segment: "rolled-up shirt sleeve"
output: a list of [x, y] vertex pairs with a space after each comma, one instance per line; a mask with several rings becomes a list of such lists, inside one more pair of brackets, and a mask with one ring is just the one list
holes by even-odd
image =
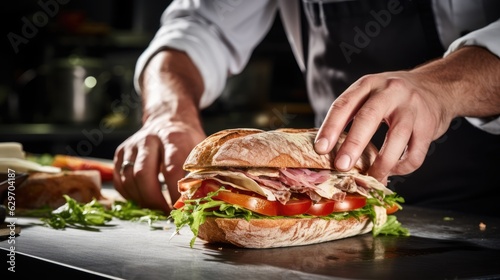
[[171, 48], [186, 52], [200, 72], [203, 80], [205, 89], [200, 102], [200, 108], [204, 108], [210, 105], [221, 93], [225, 85], [228, 76], [242, 71], [248, 62], [254, 48], [263, 38], [273, 23], [277, 8], [276, 1], [264, 0], [254, 0], [250, 1], [238, 0], [229, 1], [183, 0], [177, 0], [172, 2], [162, 15], [161, 26], [147, 48], [141, 55], [136, 64], [134, 78], [134, 84], [136, 91], [140, 94], [139, 78], [149, 60], [157, 53], [167, 48]]
[[461, 47], [466, 46], [479, 46], [483, 47], [487, 49], [494, 54], [500, 57], [500, 19], [496, 20], [498, 21], [493, 22], [486, 26], [482, 28], [469, 33], [466, 35], [455, 40], [449, 47], [445, 55], [446, 56], [455, 51]]
[[[476, 30], [454, 41], [450, 46], [444, 56], [446, 56], [464, 46], [480, 46], [485, 48], [500, 58], [500, 19], [483, 28]], [[500, 134], [500, 116], [489, 118], [473, 118], [467, 117], [466, 119], [473, 125], [487, 132], [494, 134]]]

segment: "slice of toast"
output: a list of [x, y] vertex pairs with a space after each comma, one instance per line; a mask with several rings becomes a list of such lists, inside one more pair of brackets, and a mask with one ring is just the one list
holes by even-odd
[[16, 208], [25, 209], [34, 209], [47, 206], [54, 209], [64, 205], [66, 201], [63, 196], [65, 194], [82, 203], [87, 203], [95, 199], [102, 199], [101, 188], [102, 185], [99, 171], [95, 170], [83, 170], [81, 171], [63, 171], [59, 173], [46, 173], [38, 172], [30, 173], [29, 177], [20, 185], [15, 190], [15, 204]]

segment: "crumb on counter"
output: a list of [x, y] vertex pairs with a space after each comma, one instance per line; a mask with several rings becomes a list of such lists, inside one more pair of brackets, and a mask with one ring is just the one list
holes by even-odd
[[479, 229], [482, 231], [486, 230], [486, 224], [485, 224], [482, 222], [480, 222], [479, 225]]

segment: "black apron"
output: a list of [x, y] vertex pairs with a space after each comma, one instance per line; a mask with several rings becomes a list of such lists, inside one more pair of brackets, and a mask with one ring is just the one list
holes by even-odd
[[[303, 5], [308, 24], [306, 53], [307, 61], [307, 83], [309, 98], [328, 105], [352, 83], [365, 74], [397, 70], [411, 69], [432, 59], [441, 57], [444, 52], [437, 33], [430, 0], [402, 0], [318, 1], [304, 0]], [[500, 136], [492, 135], [472, 126], [463, 117], [453, 121], [447, 133], [433, 143], [422, 166], [410, 175], [392, 177], [388, 186], [406, 199], [406, 204], [496, 216], [500, 216], [500, 205], [497, 190], [500, 186]], [[317, 106], [316, 126], [320, 125], [328, 111], [328, 106]], [[373, 138], [373, 142], [380, 148], [388, 128], [382, 127]]]

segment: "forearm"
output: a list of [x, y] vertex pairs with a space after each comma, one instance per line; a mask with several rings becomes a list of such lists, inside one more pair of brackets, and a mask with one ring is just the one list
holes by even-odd
[[431, 87], [440, 89], [433, 90], [434, 94], [439, 94], [438, 100], [441, 101], [446, 112], [450, 118], [459, 117], [475, 117], [486, 118], [500, 115], [500, 58], [481, 47], [469, 46], [471, 47], [464, 47], [444, 58], [432, 62], [415, 69], [412, 72], [422, 75], [422, 79]]
[[142, 119], [143, 123], [152, 117], [156, 117], [162, 115], [174, 119], [188, 120], [199, 114], [199, 104], [204, 88], [203, 80], [198, 70], [189, 57], [183, 52], [169, 49], [157, 53], [149, 62], [145, 68], [140, 78], [140, 85], [143, 102], [143, 115]]

